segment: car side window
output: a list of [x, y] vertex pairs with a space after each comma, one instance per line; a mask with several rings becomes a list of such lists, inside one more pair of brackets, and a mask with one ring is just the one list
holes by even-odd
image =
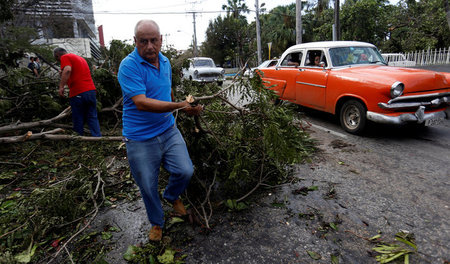
[[269, 67], [275, 66], [277, 62], [278, 61], [274, 60], [270, 62], [268, 66]]
[[299, 66], [301, 62], [303, 53], [301, 52], [294, 52], [289, 54], [285, 57], [280, 65], [283, 66]]
[[325, 64], [325, 68], [327, 65], [327, 61], [324, 52], [321, 50], [309, 50], [307, 53], [307, 54], [305, 62], [305, 66], [314, 67], [320, 67], [320, 62], [324, 62]]

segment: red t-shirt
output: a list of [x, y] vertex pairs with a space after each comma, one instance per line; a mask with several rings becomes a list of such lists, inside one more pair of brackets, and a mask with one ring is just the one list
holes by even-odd
[[67, 66], [71, 66], [71, 74], [68, 80], [69, 92], [69, 97], [72, 97], [84, 92], [92, 90], [96, 90], [94, 83], [92, 79], [89, 67], [85, 59], [79, 56], [74, 54], [69, 53], [61, 56], [60, 60], [61, 64], [61, 71]]

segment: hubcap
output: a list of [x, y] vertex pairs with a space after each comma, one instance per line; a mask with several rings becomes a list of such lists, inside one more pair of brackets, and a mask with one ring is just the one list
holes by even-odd
[[353, 105], [351, 105], [345, 109], [344, 116], [344, 121], [347, 127], [351, 129], [354, 129], [359, 125], [360, 121], [360, 113], [357, 107]]

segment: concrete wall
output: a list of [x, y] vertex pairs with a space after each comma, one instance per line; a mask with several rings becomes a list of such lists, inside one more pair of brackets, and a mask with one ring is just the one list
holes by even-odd
[[49, 45], [51, 45], [55, 47], [61, 47], [65, 49], [70, 53], [72, 53], [81, 56], [85, 58], [92, 58], [91, 50], [90, 45], [90, 40], [86, 38], [61, 38], [59, 39], [56, 38], [52, 39], [43, 39], [37, 40], [32, 44], [40, 45], [44, 44]]

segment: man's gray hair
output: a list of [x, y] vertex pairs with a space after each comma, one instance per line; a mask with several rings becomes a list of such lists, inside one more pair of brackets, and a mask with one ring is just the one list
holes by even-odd
[[138, 31], [140, 25], [141, 26], [143, 24], [151, 24], [155, 26], [158, 32], [158, 35], [160, 35], [160, 30], [158, 25], [155, 21], [146, 19], [138, 21], [135, 27], [134, 31], [134, 35], [135, 37]]
[[67, 50], [63, 48], [59, 47], [58, 47], [54, 49], [53, 53], [57, 55], [62, 55], [67, 53]]

